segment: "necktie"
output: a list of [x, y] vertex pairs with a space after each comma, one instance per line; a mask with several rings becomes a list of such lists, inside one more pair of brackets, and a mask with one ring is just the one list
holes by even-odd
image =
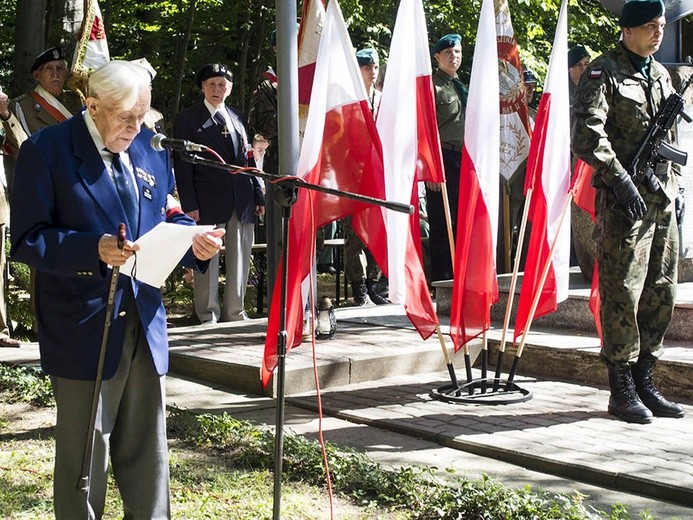
[[238, 145], [236, 133], [233, 127], [229, 128], [227, 121], [221, 113], [218, 110], [213, 116], [215, 123], [221, 128], [222, 134], [225, 139], [230, 137], [231, 139], [230, 144], [232, 148], [232, 157], [238, 153]]
[[128, 223], [128, 235], [136, 238], [138, 230], [138, 216], [139, 210], [136, 196], [132, 182], [132, 177], [130, 171], [127, 166], [123, 164], [118, 153], [113, 154], [112, 169], [115, 185], [126, 215]]

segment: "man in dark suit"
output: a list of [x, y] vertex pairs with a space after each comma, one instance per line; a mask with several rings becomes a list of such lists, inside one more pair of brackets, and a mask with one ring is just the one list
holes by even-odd
[[[222, 307], [218, 302], [219, 257], [213, 258], [205, 274], [196, 274], [194, 281], [195, 313], [202, 324], [212, 324], [218, 321], [232, 321], [248, 319], [244, 309], [244, 301], [248, 277], [256, 217], [264, 214], [265, 202], [263, 191], [256, 178], [239, 174], [234, 175], [220, 169], [188, 163], [178, 153], [174, 157], [174, 169], [183, 211], [200, 224], [214, 224], [226, 228], [225, 251], [226, 281]], [[217, 152], [226, 163], [242, 166], [246, 164], [246, 152], [249, 148], [244, 118], [240, 113], [226, 105], [225, 101], [232, 89], [233, 75], [226, 65], [214, 63], [203, 66], [196, 76], [196, 82], [205, 97], [201, 102], [180, 112], [174, 121], [174, 137], [205, 145]]]
[[[50, 376], [57, 405], [56, 448], [54, 480], [55, 517], [59, 519], [100, 518], [104, 510], [109, 452], [114, 475], [123, 501], [126, 518], [166, 518], [170, 516], [164, 380], [168, 367], [166, 316], [159, 287], [148, 286], [133, 277], [118, 277], [97, 413], [88, 494], [78, 490], [100, 351], [112, 266], [120, 266], [140, 248], [132, 242], [162, 222], [194, 225], [171, 196], [175, 186], [167, 154], [154, 152], [149, 143], [153, 132], [140, 128], [150, 104], [150, 79], [141, 68], [129, 63], [113, 61], [94, 72], [90, 79], [86, 110], [63, 123], [46, 128], [27, 139], [20, 150], [11, 208], [12, 257], [36, 269], [36, 305], [42, 368]], [[220, 249], [223, 229], [196, 235], [183, 264], [200, 267]], [[122, 249], [118, 247], [117, 228], [127, 222], [127, 239]]]

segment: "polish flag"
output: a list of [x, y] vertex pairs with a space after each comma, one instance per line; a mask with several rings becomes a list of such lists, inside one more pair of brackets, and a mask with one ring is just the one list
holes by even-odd
[[312, 88], [314, 79], [318, 49], [325, 19], [325, 8], [322, 0], [304, 0], [298, 36], [298, 88], [299, 110], [299, 135], [303, 138]]
[[[425, 179], [443, 182], [442, 156], [437, 129], [431, 67], [424, 11], [421, 0], [400, 2], [392, 39], [388, 64], [377, 123], [377, 127], [382, 143], [387, 200], [418, 206], [417, 169]], [[410, 320], [424, 339], [430, 337], [439, 323], [429, 292], [422, 263], [419, 214], [408, 215], [384, 209], [387, 230], [389, 297], [392, 302], [403, 304]]]
[[508, 1], [494, 0], [497, 5], [496, 28], [499, 71], [500, 103], [500, 175], [509, 182], [527, 156], [529, 151], [531, 132], [529, 112], [525, 92], [522, 69], [517, 42], [514, 35]]
[[[319, 47], [305, 135], [297, 167], [298, 175], [307, 182], [384, 200], [385, 191], [383, 173], [382, 150], [355, 55], [339, 5], [338, 0], [331, 0], [327, 10]], [[315, 235], [316, 229], [334, 220], [352, 215], [353, 228], [372, 253], [383, 272], [387, 275], [387, 242], [383, 215], [380, 207], [369, 205], [346, 198], [299, 188], [297, 202], [292, 208], [288, 244], [286, 310], [287, 351], [301, 343], [303, 312], [307, 294], [305, 290], [315, 256]], [[277, 345], [282, 299], [276, 293], [272, 299], [261, 374], [262, 382], [266, 386], [277, 363]], [[277, 279], [281, 280], [284, 265], [280, 265]], [[281, 290], [281, 284], [275, 284], [275, 291]]]
[[457, 350], [490, 327], [490, 306], [498, 300], [498, 289], [495, 268], [497, 230], [498, 226], [500, 117], [498, 107], [499, 78], [498, 74], [494, 7], [493, 0], [483, 0], [476, 40], [465, 121], [465, 133], [460, 176], [455, 268], [450, 323], [450, 333]]
[[[595, 201], [596, 189], [590, 184], [593, 172], [592, 168], [580, 159], [578, 159], [574, 170], [572, 190], [574, 194], [574, 201], [577, 206], [588, 213], [591, 217], [595, 222]], [[598, 288], [599, 282], [597, 258], [595, 258], [590, 294], [589, 306], [594, 318], [598, 334], [601, 338], [602, 333], [600, 317], [600, 309], [601, 301]]]
[[[570, 133], [567, 52], [567, 0], [563, 0], [558, 20], [548, 72], [535, 123], [528, 162], [525, 189], [533, 188], [529, 216], [532, 226], [524, 275], [519, 300], [514, 334], [516, 339], [530, 327], [529, 319], [533, 303], [538, 296], [534, 318], [548, 314], [556, 310], [558, 303], [567, 299], [569, 283], [570, 215]], [[542, 286], [543, 273], [546, 272], [545, 280]]]

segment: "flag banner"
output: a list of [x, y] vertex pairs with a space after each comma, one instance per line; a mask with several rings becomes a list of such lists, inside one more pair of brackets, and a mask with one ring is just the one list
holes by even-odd
[[[561, 217], [569, 200], [570, 176], [570, 133], [567, 52], [567, 11], [566, 0], [562, 1], [548, 72], [535, 123], [528, 161], [526, 187], [534, 188], [528, 217], [532, 225], [524, 274], [522, 282], [514, 333], [516, 339], [531, 325], [528, 321], [532, 305], [539, 294], [534, 319], [557, 310], [557, 304], [567, 298], [569, 281], [570, 219], [569, 206], [561, 226]], [[549, 268], [542, 288], [541, 283], [542, 274], [548, 263]], [[550, 254], [553, 245], [554, 251]]]
[[488, 65], [497, 62], [497, 55], [495, 31], [495, 14], [493, 0], [483, 0], [475, 46], [465, 121], [465, 130], [459, 188], [459, 198], [454, 276], [450, 322], [450, 334], [457, 350], [490, 327], [490, 306], [498, 300], [498, 289], [495, 267], [499, 195], [499, 140], [500, 117], [498, 106], [499, 78], [497, 67]]
[[319, 44], [325, 19], [325, 8], [322, 0], [305, 0], [303, 5], [301, 21], [298, 36], [298, 88], [299, 110], [299, 132], [302, 138], [305, 131], [305, 127], [314, 77]]
[[79, 34], [79, 39], [75, 49], [72, 64], [72, 73], [89, 73], [110, 61], [110, 58], [106, 35], [104, 27], [102, 14], [97, 0], [85, 0], [84, 5], [84, 14]]
[[496, 15], [496, 33], [499, 69], [500, 115], [500, 174], [509, 183], [514, 174], [520, 173], [518, 169], [528, 156], [531, 137], [530, 117], [524, 87], [522, 67], [520, 59], [518, 45], [514, 34], [508, 0], [494, 0]]
[[[578, 159], [574, 169], [572, 190], [574, 194], [574, 201], [577, 206], [588, 213], [595, 222], [595, 189], [591, 184], [593, 169], [582, 160]], [[594, 267], [591, 285], [589, 305], [595, 321], [595, 325], [601, 339], [600, 306], [601, 302], [598, 288], [599, 282], [597, 261], [595, 257]]]
[[[426, 24], [421, 0], [414, 0], [400, 3], [392, 38], [389, 61], [376, 125], [382, 142], [386, 196], [387, 200], [406, 204], [411, 203], [418, 209], [417, 169], [428, 180], [442, 181], [442, 157], [435, 116], [435, 104]], [[419, 215], [417, 211], [411, 216], [383, 208], [387, 230], [389, 297], [393, 303], [403, 304], [410, 320], [424, 339], [429, 338], [439, 324], [426, 281], [422, 261]]]
[[[298, 175], [310, 183], [382, 199], [385, 195], [383, 173], [382, 150], [368, 102], [360, 71], [339, 5], [338, 0], [332, 0], [327, 8], [318, 54], [305, 134], [297, 167]], [[281, 280], [283, 269], [287, 271], [286, 317], [287, 351], [300, 344], [301, 340], [306, 291], [301, 289], [311, 272], [311, 266], [314, 261], [315, 234], [316, 229], [336, 219], [351, 215], [354, 229], [373, 255], [383, 272], [387, 276], [387, 241], [383, 214], [380, 207], [329, 194], [299, 188], [297, 201], [292, 209], [288, 245], [288, 258], [286, 266], [280, 265], [277, 279]], [[281, 284], [276, 283], [271, 306], [261, 374], [263, 385], [267, 385], [277, 362], [277, 343], [281, 305], [279, 294]]]

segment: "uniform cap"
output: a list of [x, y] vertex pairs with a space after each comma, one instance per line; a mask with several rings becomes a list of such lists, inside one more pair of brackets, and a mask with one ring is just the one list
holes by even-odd
[[56, 46], [45, 50], [38, 55], [35, 60], [31, 67], [30, 72], [32, 73], [44, 64], [53, 61], [61, 60], [65, 60], [65, 56], [62, 47]]
[[156, 77], [157, 73], [156, 71], [150, 63], [146, 58], [139, 58], [141, 59], [130, 60], [130, 62], [143, 68], [147, 70], [152, 80]]
[[531, 69], [524, 69], [523, 72], [523, 82], [526, 84], [537, 84], [538, 82], [536, 75], [535, 75]]
[[571, 48], [568, 52], [568, 67], [570, 68], [574, 66], [578, 63], [584, 58], [590, 56], [588, 52], [585, 47], [578, 45]]
[[356, 56], [359, 66], [364, 66], [374, 64], [379, 64], [379, 59], [377, 51], [373, 48], [365, 48], [356, 52]]
[[211, 63], [203, 66], [198, 72], [196, 78], [196, 83], [198, 87], [201, 87], [202, 82], [213, 77], [223, 77], [232, 82], [233, 80], [233, 75], [232, 73], [225, 64], [215, 63]]
[[624, 5], [619, 18], [619, 26], [623, 28], [628, 27], [636, 27], [644, 24], [662, 15], [665, 11], [664, 3], [660, 0], [629, 0]]
[[461, 45], [462, 36], [458, 34], [448, 34], [439, 39], [433, 47], [431, 52], [434, 54], [438, 53], [447, 48], [458, 46], [462, 46]]

